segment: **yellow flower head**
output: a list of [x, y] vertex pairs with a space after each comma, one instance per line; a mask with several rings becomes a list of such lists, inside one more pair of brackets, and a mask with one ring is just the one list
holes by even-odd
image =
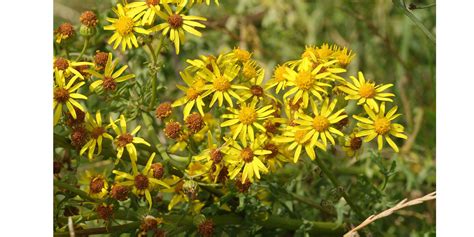
[[241, 146], [235, 141], [230, 143], [230, 147], [225, 152], [227, 155], [224, 161], [229, 164], [229, 175], [231, 179], [235, 179], [238, 174], [241, 174], [241, 182], [244, 183], [248, 180], [251, 182], [255, 181], [254, 177], [260, 180], [260, 172], [265, 173], [269, 172], [268, 168], [263, 164], [264, 155], [267, 155], [272, 153], [271, 151], [263, 149], [262, 144], [265, 138], [262, 135], [262, 139], [257, 139], [255, 140], [247, 146]]
[[113, 141], [113, 137], [107, 133], [107, 129], [112, 125], [102, 126], [102, 119], [100, 111], [98, 111], [95, 116], [95, 120], [88, 112], [85, 116], [86, 128], [89, 131], [90, 135], [88, 142], [84, 145], [80, 151], [80, 155], [83, 155], [85, 151], [89, 150], [88, 155], [87, 155], [89, 159], [93, 159], [94, 153], [97, 145], [98, 148], [97, 155], [101, 154], [102, 148], [102, 142], [104, 137]]
[[337, 102], [335, 98], [330, 104], [328, 97], [323, 101], [320, 111], [317, 107], [315, 103], [311, 103], [314, 116], [314, 118], [304, 114], [297, 115], [301, 118], [296, 120], [295, 123], [299, 124], [301, 129], [307, 130], [307, 136], [312, 137], [311, 141], [313, 145], [317, 145], [318, 138], [321, 138], [322, 144], [324, 146], [318, 146], [322, 149], [326, 151], [327, 141], [328, 140], [335, 146], [335, 141], [332, 134], [335, 134], [341, 136], [345, 135], [337, 129], [333, 127], [336, 123], [348, 116], [346, 114], [342, 114], [345, 109], [341, 109], [334, 113], [333, 112]]
[[401, 114], [395, 114], [398, 108], [397, 106], [392, 107], [385, 115], [385, 104], [383, 101], [380, 107], [380, 111], [376, 114], [368, 105], [364, 105], [364, 109], [369, 117], [369, 118], [362, 117], [355, 115], [352, 116], [362, 123], [357, 123], [357, 126], [362, 130], [355, 135], [358, 137], [365, 137], [364, 142], [368, 142], [377, 137], [378, 147], [380, 151], [383, 147], [383, 143], [384, 137], [387, 142], [393, 149], [395, 152], [399, 152], [399, 148], [395, 143], [390, 137], [390, 135], [403, 139], [407, 139], [407, 137], [404, 133], [404, 127], [400, 124], [391, 122]]
[[276, 86], [276, 88], [275, 92], [278, 94], [280, 91], [285, 89], [287, 81], [286, 76], [287, 72], [289, 69], [290, 68], [286, 65], [285, 64], [281, 65], [278, 65], [274, 70], [272, 78], [267, 82], [266, 89], [268, 89], [272, 88]]
[[139, 15], [141, 16], [141, 20], [140, 24], [144, 26], [152, 24], [153, 22], [156, 18], [157, 14], [160, 10], [160, 2], [163, 2], [163, 0], [145, 0], [147, 1], [142, 1], [132, 2], [125, 5], [124, 7], [126, 11], [130, 11], [131, 16], [132, 15]]
[[132, 164], [136, 164], [137, 158], [137, 152], [136, 148], [134, 144], [143, 144], [149, 146], [151, 145], [142, 138], [134, 136], [140, 130], [141, 126], [138, 126], [130, 133], [127, 132], [127, 127], [125, 117], [122, 115], [120, 115], [119, 123], [120, 129], [116, 124], [112, 118], [110, 118], [110, 124], [113, 129], [117, 135], [114, 141], [117, 151], [117, 158], [116, 164], [122, 156], [124, 149], [126, 148], [132, 162]]
[[242, 103], [240, 109], [228, 108], [231, 114], [225, 114], [221, 117], [227, 120], [221, 124], [222, 127], [231, 126], [233, 137], [235, 140], [240, 134], [240, 140], [245, 147], [247, 144], [247, 139], [253, 142], [255, 139], [255, 133], [254, 128], [259, 130], [262, 132], [266, 131], [265, 127], [261, 124], [261, 121], [273, 117], [272, 113], [276, 111], [272, 109], [273, 105], [268, 105], [261, 108], [256, 108], [257, 101], [253, 100], [250, 104]]
[[56, 43], [60, 44], [61, 42], [66, 41], [72, 38], [75, 34], [74, 28], [73, 27], [71, 23], [65, 22], [67, 23], [63, 23], [55, 30]]
[[383, 101], [394, 102], [390, 97], [394, 97], [395, 95], [391, 93], [385, 93], [384, 91], [389, 88], [393, 86], [393, 84], [381, 85], [376, 85], [372, 82], [366, 81], [362, 72], [358, 72], [358, 79], [352, 76], [351, 77], [353, 83], [347, 82], [346, 81], [345, 86], [340, 86], [339, 89], [344, 92], [348, 94], [345, 98], [347, 100], [358, 100], [358, 105], [366, 104], [372, 109], [378, 113], [379, 107], [376, 101]]
[[82, 99], [86, 101], [87, 97], [83, 95], [75, 92], [86, 83], [81, 82], [74, 84], [78, 76], [71, 77], [66, 85], [64, 74], [62, 71], [55, 70], [54, 74], [55, 76], [55, 82], [53, 92], [53, 97], [54, 119], [54, 125], [56, 125], [62, 114], [62, 109], [64, 104], [70, 113], [75, 120], [77, 117], [74, 107], [84, 111], [82, 105], [77, 102], [76, 99]]
[[144, 13], [144, 12], [139, 13], [139, 12], [125, 8], [121, 4], [117, 4], [117, 8], [113, 9], [118, 18], [107, 18], [111, 25], [104, 26], [104, 30], [111, 30], [115, 31], [111, 38], [108, 41], [108, 45], [113, 43], [113, 48], [116, 49], [121, 43], [122, 47], [121, 48], [123, 52], [127, 48], [131, 49], [133, 45], [137, 49], [138, 45], [137, 39], [134, 33], [146, 34], [147, 35], [151, 32], [140, 27], [141, 22], [140, 19]]
[[152, 200], [150, 192], [153, 189], [154, 185], [158, 186], [162, 186], [167, 188], [171, 187], [166, 183], [153, 177], [153, 172], [150, 172], [155, 154], [156, 153], [152, 153], [146, 165], [141, 172], [138, 171], [137, 166], [132, 163], [133, 174], [129, 174], [118, 170], [113, 170], [113, 173], [116, 174], [116, 180], [119, 181], [125, 179], [125, 181], [119, 182], [116, 184], [126, 186], [132, 186], [132, 192], [139, 196], [145, 195], [145, 197], [149, 204], [149, 208], [153, 207], [152, 206]]
[[84, 77], [76, 68], [83, 66], [92, 66], [95, 64], [88, 62], [77, 62], [68, 60], [62, 57], [55, 57], [53, 61], [53, 66], [54, 70], [57, 70], [63, 72], [64, 76], [67, 78], [72, 77], [70, 76], [75, 76], [83, 80], [85, 78]]
[[206, 21], [207, 19], [203, 17], [193, 16], [188, 16], [181, 13], [185, 7], [179, 5], [174, 13], [168, 4], [163, 4], [163, 8], [165, 9], [165, 13], [160, 11], [156, 13], [159, 17], [165, 21], [165, 22], [158, 25], [150, 29], [152, 32], [157, 31], [162, 31], [162, 34], [165, 35], [169, 33], [171, 42], [172, 40], [175, 46], [176, 54], [179, 54], [180, 45], [185, 39], [184, 33], [185, 31], [197, 36], [200, 37], [202, 36], [201, 32], [197, 31], [194, 27], [205, 28], [205, 25], [195, 21]]
[[181, 77], [188, 86], [189, 87], [185, 87], [180, 85], [176, 85], [178, 89], [182, 90], [185, 94], [185, 96], [180, 98], [173, 102], [172, 107], [175, 107], [185, 105], [183, 109], [183, 117], [187, 117], [191, 112], [195, 105], [202, 117], [204, 116], [204, 112], [203, 108], [205, 105], [202, 94], [204, 92], [205, 80], [198, 78], [193, 78], [186, 70], [180, 73]]
[[121, 76], [128, 67], [127, 65], [122, 66], [121, 68], [114, 72], [116, 66], [117, 66], [118, 60], [112, 61], [112, 53], [108, 53], [107, 62], [105, 66], [105, 69], [103, 73], [99, 73], [98, 71], [90, 70], [85, 70], [91, 74], [95, 77], [99, 79], [90, 84], [90, 90], [95, 91], [99, 87], [107, 91], [115, 91], [118, 83], [134, 78], [135, 76], [134, 74], [130, 74]]

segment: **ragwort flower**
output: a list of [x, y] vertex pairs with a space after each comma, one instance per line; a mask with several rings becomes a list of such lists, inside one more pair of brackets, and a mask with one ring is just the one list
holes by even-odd
[[100, 87], [107, 91], [115, 91], [118, 83], [134, 78], [135, 76], [134, 74], [130, 74], [121, 76], [128, 67], [128, 65], [121, 66], [121, 68], [114, 72], [115, 68], [119, 62], [116, 60], [112, 62], [112, 53], [109, 53], [103, 74], [93, 70], [85, 70], [91, 74], [95, 77], [99, 78], [99, 80], [95, 81], [90, 84], [90, 90], [95, 91], [99, 87]]
[[[256, 139], [247, 146], [242, 147], [236, 142], [231, 142], [229, 148], [224, 151], [227, 155], [225, 159], [226, 163], [229, 163], [229, 175], [231, 179], [235, 179], [236, 176], [241, 173], [242, 176], [241, 181], [243, 183], [248, 180], [251, 182], [255, 182], [255, 177], [260, 180], [260, 172], [265, 173], [269, 172], [268, 168], [263, 164], [264, 155], [267, 155], [272, 153], [271, 151], [263, 149], [262, 146], [262, 140], [260, 139]], [[262, 135], [262, 139], [266, 139], [263, 137]]]
[[141, 126], [138, 126], [130, 133], [127, 132], [127, 127], [125, 117], [122, 115], [120, 115], [119, 124], [120, 128], [117, 126], [112, 118], [110, 118], [110, 124], [115, 132], [117, 136], [114, 141], [117, 151], [117, 158], [116, 164], [122, 156], [124, 149], [126, 148], [129, 155], [133, 164], [136, 164], [137, 158], [137, 152], [136, 148], [134, 144], [143, 144], [149, 146], [151, 145], [142, 138], [134, 136], [140, 130]]
[[55, 126], [61, 117], [63, 105], [65, 105], [73, 118], [76, 119], [77, 117], [74, 107], [84, 111], [83, 107], [75, 99], [82, 99], [86, 100], [88, 98], [83, 95], [75, 92], [86, 83], [81, 82], [74, 84], [77, 78], [76, 76], [72, 77], [66, 85], [64, 74], [62, 71], [55, 70], [55, 83], [53, 91], [53, 97], [54, 119], [54, 124]]
[[85, 151], [89, 150], [87, 155], [89, 159], [92, 159], [95, 151], [96, 147], [98, 148], [97, 155], [101, 154], [102, 148], [102, 142], [104, 137], [113, 141], [113, 137], [107, 133], [107, 129], [112, 125], [102, 126], [102, 119], [100, 111], [98, 111], [95, 116], [95, 120], [88, 112], [85, 117], [86, 123], [86, 127], [90, 134], [90, 138], [80, 151], [80, 155], [83, 155]]

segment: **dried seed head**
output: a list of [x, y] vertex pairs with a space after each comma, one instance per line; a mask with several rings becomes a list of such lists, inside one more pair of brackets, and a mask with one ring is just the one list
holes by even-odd
[[266, 128], [266, 133], [269, 134], [276, 134], [278, 130], [278, 128], [280, 125], [280, 123], [274, 123], [270, 121], [266, 121], [264, 124], [265, 130]]
[[56, 88], [53, 93], [53, 99], [59, 103], [65, 103], [69, 98], [69, 91], [63, 88]]
[[123, 201], [128, 199], [128, 196], [129, 190], [126, 186], [118, 185], [114, 185], [111, 190], [111, 196], [115, 199], [119, 201]]
[[156, 117], [160, 119], [163, 119], [169, 117], [172, 113], [172, 108], [171, 103], [167, 102], [163, 102], [165, 103], [161, 103], [156, 109]]
[[213, 161], [215, 163], [220, 163], [224, 156], [224, 154], [218, 149], [212, 149], [210, 152], [210, 157]]
[[165, 135], [169, 138], [172, 139], [176, 139], [179, 137], [181, 129], [181, 125], [179, 122], [175, 122], [171, 121], [170, 122], [166, 124], [164, 131]]
[[74, 118], [70, 112], [67, 113], [67, 116], [66, 125], [72, 128], [74, 128], [78, 126], [81, 126], [84, 122], [85, 117], [85, 113], [81, 110], [76, 107], [74, 107], [74, 108], [76, 115], [76, 119], [74, 119]]
[[229, 172], [228, 173], [228, 168], [225, 166], [223, 166], [218, 175], [217, 181], [221, 183], [223, 183], [227, 180]]
[[74, 128], [74, 129], [71, 134], [71, 144], [78, 149], [82, 148], [84, 146], [88, 139], [88, 133], [87, 131], [83, 126], [79, 127]]
[[160, 0], [146, 0], [147, 5], [150, 6], [155, 6], [159, 4], [160, 2]]
[[83, 76], [88, 78], [90, 75], [91, 74], [86, 71], [87, 69], [88, 71], [89, 67], [88, 65], [78, 65], [80, 66], [75, 66], [74, 69], [75, 69]]
[[105, 131], [104, 127], [96, 127], [92, 129], [91, 133], [91, 137], [95, 139], [99, 139], [97, 138], [101, 136], [105, 133]]
[[362, 139], [359, 137], [352, 137], [350, 141], [350, 146], [351, 150], [355, 150], [353, 151], [360, 149], [362, 145]]
[[279, 150], [278, 148], [275, 144], [269, 143], [267, 143], [264, 147], [263, 149], [266, 150], [268, 150], [272, 152], [272, 153], [265, 156], [270, 159], [273, 158], [274, 158], [279, 154]]
[[248, 163], [253, 161], [254, 154], [251, 148], [249, 147], [245, 147], [247, 148], [242, 149], [240, 153], [241, 158], [246, 162]]
[[243, 184], [240, 178], [238, 178], [237, 180], [236, 178], [235, 184], [239, 191], [239, 192], [244, 193], [246, 193], [249, 189], [251, 185], [250, 181], [247, 179]]
[[183, 24], [183, 18], [178, 14], [174, 14], [170, 16], [169, 15], [168, 22], [171, 28], [175, 29], [180, 28]]
[[139, 174], [135, 176], [134, 181], [135, 187], [139, 190], [144, 190], [148, 188], [149, 186], [149, 181], [148, 177], [142, 174]]
[[133, 139], [133, 136], [131, 134], [125, 133], [123, 134], [118, 137], [116, 142], [117, 146], [121, 147], [125, 147], [127, 144], [132, 143]]
[[[341, 120], [335, 124], [335, 127], [340, 130], [341, 129], [345, 127], [349, 122], [349, 118], [347, 117], [345, 117], [345, 118]], [[341, 115], [345, 115], [347, 113], [341, 113]]]
[[94, 62], [98, 70], [103, 70], [101, 69], [105, 68], [108, 58], [108, 53], [104, 52], [97, 51], [94, 57]]
[[100, 176], [93, 177], [90, 182], [89, 187], [91, 195], [92, 194], [96, 194], [101, 192], [105, 185], [105, 180], [102, 176], [98, 175]]
[[204, 237], [209, 237], [213, 235], [214, 228], [214, 224], [212, 220], [210, 219], [205, 219], [200, 225], [199, 223], [198, 230], [199, 234]]
[[192, 133], [196, 133], [200, 131], [205, 125], [203, 118], [199, 113], [192, 113], [192, 114], [187, 117], [186, 116], [185, 123], [189, 130], [191, 130]]
[[141, 225], [141, 229], [145, 232], [152, 230], [158, 229], [157, 228], [159, 223], [158, 222], [153, 216], [149, 216], [149, 215], [145, 217], [142, 224]]
[[97, 17], [95, 13], [91, 11], [85, 11], [81, 14], [80, 18], [80, 22], [84, 25], [88, 26], [89, 27], [94, 27], [97, 25], [98, 21]]
[[254, 86], [251, 86], [250, 90], [252, 94], [253, 95], [258, 97], [262, 97], [264, 95], [264, 91], [263, 88], [257, 85], [252, 85]]
[[117, 86], [117, 85], [113, 78], [109, 76], [105, 76], [103, 80], [103, 88], [108, 91], [115, 91], [115, 90]]
[[153, 173], [153, 177], [157, 179], [161, 179], [163, 177], [164, 173], [164, 168], [162, 164], [160, 163], [155, 163], [151, 165], [151, 169]]
[[69, 67], [69, 63], [68, 62], [65, 58], [59, 57], [54, 61], [54, 68], [57, 68], [59, 70], [65, 70]]
[[65, 39], [69, 38], [73, 36], [75, 32], [73, 26], [69, 23], [67, 22], [62, 24], [57, 28], [56, 32], [57, 34], [61, 34]]
[[105, 220], [109, 220], [112, 217], [113, 213], [113, 205], [109, 205], [103, 204], [102, 205], [98, 205], [96, 209], [97, 214], [103, 219]]

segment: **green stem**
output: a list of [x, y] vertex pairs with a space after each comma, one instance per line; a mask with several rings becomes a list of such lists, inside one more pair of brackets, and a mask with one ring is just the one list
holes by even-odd
[[160, 39], [156, 53], [155, 52], [150, 42], [149, 44], [148, 42], [147, 47], [149, 48], [152, 59], [152, 70], [150, 71], [152, 78], [152, 98], [150, 102], [149, 109], [150, 110], [152, 110], [154, 103], [156, 99], [157, 79], [157, 73], [156, 69], [158, 62], [158, 58], [160, 54], [163, 44], [164, 37], [165, 36], [161, 35]]
[[87, 36], [84, 41], [84, 44], [82, 49], [80, 53], [75, 60], [76, 61], [80, 60], [88, 46], [89, 40], [89, 39]]
[[54, 185], [60, 188], [66, 189], [71, 192], [77, 195], [86, 200], [88, 200], [93, 202], [97, 201], [95, 199], [91, 197], [85, 192], [73, 186], [58, 180], [54, 180]]
[[[316, 162], [322, 171], [329, 179], [336, 188], [341, 187], [342, 187], [339, 182], [328, 168], [324, 163], [320, 158], [315, 159]], [[365, 218], [361, 210], [350, 198], [345, 190], [343, 190], [342, 195], [348, 204], [351, 208], [357, 215], [360, 218]]]
[[69, 54], [69, 50], [68, 50], [67, 46], [64, 47], [66, 55], [66, 59], [69, 59], [70, 58]]
[[[123, 233], [129, 230], [131, 230], [139, 227], [140, 223], [138, 222], [134, 222], [130, 223], [121, 225], [107, 227], [93, 228], [86, 229], [82, 230], [75, 230], [74, 232], [76, 236], [81, 236], [85, 235], [86, 236], [96, 234], [112, 233], [116, 232], [119, 233]], [[70, 236], [69, 232], [65, 232], [59, 233], [59, 232], [54, 234], [55, 237], [66, 236]]]

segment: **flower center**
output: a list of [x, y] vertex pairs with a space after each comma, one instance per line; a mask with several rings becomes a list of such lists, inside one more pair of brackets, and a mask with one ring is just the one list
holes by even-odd
[[192, 114], [187, 117], [186, 117], [185, 121], [186, 125], [193, 133], [197, 133], [198, 132], [203, 128], [205, 124], [203, 119], [201, 115], [198, 113], [192, 113]]
[[103, 178], [101, 177], [94, 177], [90, 182], [90, 193], [95, 194], [99, 193], [101, 192], [103, 187], [104, 187], [104, 183], [105, 183]]
[[151, 168], [153, 172], [153, 177], [157, 179], [161, 179], [163, 177], [164, 171], [163, 165], [160, 163], [155, 163], [151, 165]]
[[244, 62], [248, 61], [250, 59], [251, 55], [247, 50], [244, 50], [237, 48], [233, 50], [234, 55], [239, 61]]
[[362, 143], [362, 139], [359, 137], [352, 137], [350, 141], [350, 145], [351, 149], [355, 151], [356, 150], [357, 150], [361, 147]]
[[64, 23], [60, 25], [57, 30], [58, 33], [64, 36], [70, 37], [71, 36], [74, 34], [74, 30], [73, 26], [69, 23]]
[[222, 159], [224, 155], [219, 149], [212, 149], [210, 152], [210, 157], [213, 161], [215, 163], [219, 163]]
[[180, 28], [183, 24], [183, 18], [178, 14], [174, 14], [170, 16], [169, 15], [168, 21], [169, 25], [174, 29]]
[[194, 100], [199, 96], [199, 92], [195, 88], [191, 87], [189, 88], [188, 88], [186, 92], [186, 96], [188, 100]]
[[248, 163], [253, 161], [254, 154], [253, 153], [252, 149], [249, 147], [247, 147], [242, 150], [241, 151], [240, 155], [244, 161]]
[[160, 2], [160, 0], [146, 0], [147, 5], [150, 6], [155, 6], [159, 4]]
[[255, 120], [256, 121], [257, 116], [257, 112], [253, 108], [249, 107], [242, 107], [239, 113], [239, 119], [243, 124], [248, 125], [252, 124]]
[[166, 136], [172, 139], [176, 139], [179, 137], [180, 133], [181, 126], [180, 123], [176, 122], [170, 122], [166, 124], [165, 129], [164, 131]]
[[67, 60], [61, 57], [59, 57], [55, 60], [54, 64], [54, 68], [55, 67], [59, 70], [66, 70], [69, 66], [69, 64]]
[[297, 143], [302, 144], [304, 144], [308, 141], [303, 142], [303, 140], [307, 132], [306, 130], [299, 130], [295, 132], [294, 138]]
[[114, 185], [111, 191], [111, 196], [116, 199], [120, 201], [122, 201], [126, 200], [129, 192], [128, 188], [124, 186], [118, 185]]
[[113, 91], [115, 90], [117, 85], [116, 84], [116, 83], [112, 77], [105, 76], [103, 80], [103, 88], [108, 91]]
[[101, 69], [106, 66], [106, 65], [108, 58], [108, 53], [104, 52], [97, 52], [95, 56], [94, 57], [94, 61], [97, 66]]
[[106, 130], [102, 127], [96, 127], [92, 129], [91, 133], [91, 137], [94, 139], [98, 139], [98, 137], [100, 137], [105, 131]]
[[266, 155], [266, 157], [272, 159], [270, 158], [275, 158], [278, 154], [279, 153], [278, 148], [275, 144], [269, 143], [264, 146], [264, 150], [268, 150], [271, 151], [271, 154]]
[[317, 55], [316, 50], [316, 48], [312, 46], [308, 47], [306, 47], [304, 52], [302, 53], [301, 57], [304, 58], [311, 58], [311, 56], [312, 54], [316, 56]]
[[98, 21], [97, 17], [95, 13], [91, 11], [86, 11], [82, 13], [80, 17], [80, 22], [84, 25], [88, 26], [89, 27], [94, 27], [97, 25]]
[[120, 16], [118, 20], [115, 22], [115, 26], [117, 30], [117, 31], [121, 36], [125, 36], [129, 34], [133, 31], [133, 28], [134, 24], [133, 19], [127, 16]]
[[313, 83], [313, 80], [311, 76], [311, 73], [306, 71], [300, 71], [296, 77], [295, 82], [296, 86], [303, 90], [308, 90], [312, 87]]
[[135, 187], [139, 190], [143, 190], [148, 188], [149, 184], [149, 182], [148, 177], [142, 174], [137, 174], [139, 175], [135, 176], [134, 181]]
[[117, 145], [120, 147], [125, 147], [127, 144], [132, 143], [133, 139], [133, 136], [130, 134], [126, 133], [121, 135], [118, 137]]
[[171, 115], [172, 113], [172, 108], [171, 103], [167, 102], [163, 103], [161, 103], [157, 108], [155, 112], [157, 118], [163, 119]]
[[264, 95], [264, 91], [263, 88], [257, 85], [252, 85], [254, 86], [251, 86], [250, 90], [252, 94], [253, 95], [258, 97], [262, 97]]
[[366, 98], [370, 98], [374, 97], [376, 93], [374, 85], [367, 83], [364, 84], [360, 86], [359, 92], [360, 96]]
[[383, 135], [390, 131], [390, 127], [391, 125], [390, 121], [386, 118], [382, 117], [383, 118], [379, 118], [374, 121], [374, 126], [375, 130], [378, 134]]
[[213, 87], [218, 91], [224, 91], [228, 90], [231, 86], [230, 82], [226, 79], [224, 77], [220, 77], [220, 78], [215, 79], [213, 83]]
[[283, 81], [285, 80], [284, 76], [286, 72], [286, 68], [288, 67], [283, 66], [279, 66], [275, 71], [275, 76], [274, 76], [276, 81], [279, 82]]
[[69, 94], [68, 90], [67, 90], [63, 88], [56, 88], [53, 95], [54, 100], [55, 100], [60, 103], [62, 103], [66, 102], [69, 98]]
[[255, 77], [257, 73], [255, 67], [249, 63], [245, 63], [243, 67], [243, 76], [248, 79], [254, 78]]
[[316, 116], [313, 120], [313, 124], [312, 125], [315, 130], [319, 132], [321, 132], [325, 131], [329, 127], [330, 123], [328, 119], [326, 117], [322, 116], [318, 115], [320, 116]]

